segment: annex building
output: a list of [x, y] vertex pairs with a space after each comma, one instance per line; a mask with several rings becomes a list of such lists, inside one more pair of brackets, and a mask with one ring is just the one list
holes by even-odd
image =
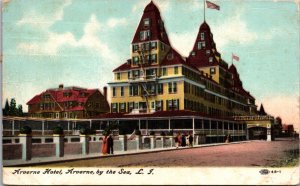
[[192, 130], [195, 134], [199, 128], [198, 133], [204, 135], [221, 135], [232, 134], [236, 129], [236, 134], [242, 138], [246, 136], [247, 124], [242, 120], [237, 121], [233, 118], [237, 116], [258, 116], [257, 107], [255, 104], [255, 99], [248, 91], [244, 89], [237, 70], [233, 64], [229, 66], [222, 58], [216, 47], [209, 25], [204, 21], [200, 26], [198, 34], [195, 38], [194, 46], [188, 57], [184, 57], [171, 46], [164, 24], [164, 22], [156, 5], [151, 1], [145, 8], [142, 16], [131, 43], [131, 49], [130, 58], [120, 66], [113, 70], [114, 76], [114, 80], [109, 85], [112, 97], [111, 98], [110, 113], [102, 115], [98, 118], [112, 119], [124, 124], [125, 128], [130, 128], [129, 132], [135, 128], [150, 130], [174, 130], [183, 131]]
[[28, 108], [28, 113], [29, 117], [37, 118], [68, 119], [75, 119], [88, 118], [93, 117], [100, 114], [109, 112], [109, 105], [106, 99], [107, 93], [106, 87], [103, 94], [97, 89], [89, 89], [77, 87], [65, 87], [61, 84], [58, 88], [49, 89], [35, 96], [27, 102]]

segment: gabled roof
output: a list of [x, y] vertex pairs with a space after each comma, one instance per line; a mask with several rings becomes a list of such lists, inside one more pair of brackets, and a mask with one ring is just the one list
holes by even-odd
[[[148, 39], [144, 41], [155, 40], [159, 40], [163, 42], [168, 45], [170, 45], [170, 43], [162, 20], [160, 14], [158, 7], [151, 1], [146, 7], [145, 6], [144, 12], [140, 21], [133, 39], [132, 42], [133, 43], [141, 42], [139, 38], [140, 37], [140, 33], [141, 31], [150, 30], [151, 34], [149, 39]], [[143, 20], [145, 19], [149, 19], [150, 21], [150, 26], [148, 27], [144, 27]]]
[[[75, 87], [67, 87], [69, 88], [53, 89], [49, 89], [35, 96], [29, 101], [28, 100], [27, 105], [37, 104], [38, 103], [42, 100], [42, 96], [46, 94], [49, 94], [54, 101], [58, 103], [69, 101], [73, 101], [82, 103], [86, 103], [86, 102], [90, 96], [94, 94], [97, 90], [101, 94], [99, 90], [97, 89], [86, 89]], [[70, 96], [64, 96], [65, 93], [69, 93]], [[80, 109], [75, 107], [74, 107], [71, 109]]]

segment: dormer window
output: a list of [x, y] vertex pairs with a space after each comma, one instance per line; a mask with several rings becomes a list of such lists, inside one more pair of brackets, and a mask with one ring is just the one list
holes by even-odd
[[193, 51], [192, 53], [191, 51], [191, 55], [194, 56], [197, 54]]
[[63, 95], [65, 97], [70, 97], [71, 96], [71, 92], [64, 92]]
[[151, 30], [147, 30], [145, 31], [141, 31], [140, 34], [140, 40], [143, 41], [149, 39], [151, 34], [150, 31]]
[[121, 78], [121, 74], [119, 73], [117, 73], [117, 80], [120, 80]]
[[85, 97], [86, 95], [86, 93], [84, 92], [80, 92], [80, 97]]
[[136, 65], [137, 65], [139, 61], [139, 57], [138, 56], [134, 56], [136, 57], [133, 57], [133, 64]]
[[210, 74], [215, 74], [215, 68], [210, 68]]
[[213, 57], [209, 57], [209, 62], [212, 63], [213, 61]]
[[204, 40], [204, 33], [201, 33], [200, 35], [200, 39], [203, 40]]
[[210, 54], [210, 50], [206, 50], [206, 54]]
[[143, 23], [144, 27], [149, 27], [150, 25], [150, 20], [151, 19], [147, 18], [143, 20]]
[[133, 50], [132, 48], [133, 52], [135, 52], [139, 50], [139, 45], [138, 44], [134, 44], [133, 46]]

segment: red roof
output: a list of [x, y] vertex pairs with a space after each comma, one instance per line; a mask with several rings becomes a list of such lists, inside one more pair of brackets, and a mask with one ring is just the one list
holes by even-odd
[[[144, 41], [155, 40], [159, 40], [163, 42], [168, 45], [170, 45], [168, 37], [161, 18], [159, 10], [155, 4], [151, 1], [146, 7], [144, 10], [144, 12], [139, 24], [139, 25], [133, 38], [132, 43], [135, 43], [140, 42], [140, 33], [141, 31], [150, 30], [151, 34], [150, 33], [150, 38]], [[150, 21], [150, 26], [148, 27], [144, 27], [143, 20], [146, 19], [147, 17]]]
[[[55, 102], [62, 103], [60, 102], [72, 101], [84, 103], [88, 100], [87, 99], [97, 91], [100, 91], [97, 89], [86, 89], [75, 87], [69, 87], [71, 88], [53, 89], [49, 89], [45, 91], [38, 95], [34, 96], [31, 100], [27, 102], [27, 106], [28, 105], [36, 104], [40, 102], [43, 95], [48, 94], [52, 97], [51, 98], [55, 100]], [[79, 107], [74, 107], [71, 109], [79, 109]], [[64, 94], [69, 94], [69, 96], [65, 96]]]

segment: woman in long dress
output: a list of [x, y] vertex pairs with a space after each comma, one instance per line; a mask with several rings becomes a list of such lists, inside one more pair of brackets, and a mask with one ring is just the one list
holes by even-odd
[[107, 154], [108, 150], [108, 137], [106, 134], [105, 136], [102, 143], [102, 154], [105, 155]]

